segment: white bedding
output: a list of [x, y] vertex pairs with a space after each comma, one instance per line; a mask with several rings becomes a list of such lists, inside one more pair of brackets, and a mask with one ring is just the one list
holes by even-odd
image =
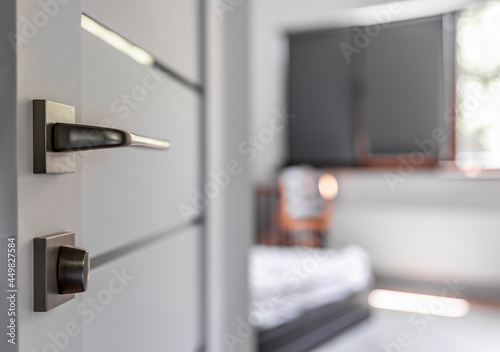
[[272, 328], [292, 320], [305, 311], [330, 303], [343, 300], [354, 293], [368, 289], [373, 284], [373, 277], [369, 257], [366, 252], [359, 247], [352, 245], [335, 248], [283, 247], [258, 245], [252, 248], [250, 254], [249, 277], [252, 300], [250, 310], [250, 323], [255, 326], [264, 329]]

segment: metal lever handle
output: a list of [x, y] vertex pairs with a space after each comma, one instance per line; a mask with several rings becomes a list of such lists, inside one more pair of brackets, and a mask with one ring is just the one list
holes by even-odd
[[84, 150], [122, 147], [129, 146], [138, 146], [164, 150], [170, 148], [170, 142], [162, 140], [141, 136], [122, 130], [118, 129], [95, 126], [66, 123], [54, 123], [52, 132], [53, 140], [53, 152], [62, 152]]

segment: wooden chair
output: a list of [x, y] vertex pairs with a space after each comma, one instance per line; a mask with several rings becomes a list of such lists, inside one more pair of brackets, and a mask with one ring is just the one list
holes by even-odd
[[286, 245], [298, 245], [316, 247], [323, 247], [327, 232], [333, 221], [334, 205], [333, 201], [337, 194], [338, 190], [338, 185], [334, 175], [327, 171], [318, 170], [308, 166], [293, 166], [285, 169], [280, 177], [279, 183], [280, 201], [278, 218], [280, 227], [284, 233], [283, 238]]

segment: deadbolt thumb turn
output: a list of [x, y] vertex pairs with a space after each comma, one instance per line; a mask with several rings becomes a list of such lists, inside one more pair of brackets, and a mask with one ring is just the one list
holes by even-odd
[[34, 310], [38, 312], [44, 312], [56, 307], [74, 298], [75, 294], [86, 291], [88, 285], [90, 268], [89, 255], [88, 251], [80, 248], [75, 247], [75, 234], [71, 232], [61, 232], [34, 238]]
[[57, 273], [57, 277], [58, 289], [60, 294], [68, 294], [84, 292], [86, 291], [89, 279], [89, 272], [90, 268], [89, 255], [88, 251], [83, 249], [71, 246], [61, 246], [59, 249]]
[[135, 146], [166, 150], [170, 148], [170, 142], [153, 138], [141, 136], [122, 130], [97, 126], [75, 124], [75, 107], [46, 100], [33, 100], [33, 162], [35, 174], [46, 173], [70, 173], [75, 172], [75, 156], [71, 152], [82, 150], [112, 148], [130, 146]]

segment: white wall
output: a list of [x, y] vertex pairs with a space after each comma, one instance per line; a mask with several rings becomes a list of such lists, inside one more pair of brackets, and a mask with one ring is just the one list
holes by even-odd
[[375, 271], [378, 275], [439, 283], [446, 279], [451, 280], [457, 279], [471, 286], [471, 294], [483, 295], [477, 291], [491, 287], [500, 287], [500, 257], [496, 254], [500, 244], [500, 179], [468, 179], [464, 176], [456, 178], [456, 173], [434, 172], [416, 172], [401, 180], [392, 191], [386, 177], [386, 171], [372, 172], [342, 171], [337, 174], [340, 192], [336, 203], [335, 220], [330, 239], [336, 242], [359, 244], [369, 251], [372, 256]]
[[207, 351], [214, 352], [224, 351], [239, 352], [254, 351], [254, 332], [246, 324], [248, 312], [247, 253], [252, 241], [252, 202], [248, 169], [243, 157], [237, 151], [237, 146], [248, 134], [248, 1], [236, 2], [226, 11], [217, 11], [215, 5], [223, 2], [207, 1], [207, 89], [208, 169], [207, 182], [213, 182], [212, 174], [225, 171], [232, 161], [237, 162], [242, 172], [230, 178], [229, 184], [215, 197], [211, 200], [207, 210], [208, 256], [208, 336]]

